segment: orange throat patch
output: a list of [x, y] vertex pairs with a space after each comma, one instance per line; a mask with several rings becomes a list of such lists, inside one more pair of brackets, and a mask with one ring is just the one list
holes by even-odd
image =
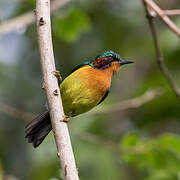
[[110, 66], [110, 67], [107, 68], [103, 70], [106, 74], [107, 73], [112, 76], [113, 75], [117, 72], [118, 72], [120, 68], [120, 64], [117, 62], [112, 62]]

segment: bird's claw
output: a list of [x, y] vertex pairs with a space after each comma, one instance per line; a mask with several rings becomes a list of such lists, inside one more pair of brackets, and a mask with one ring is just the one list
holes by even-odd
[[56, 75], [56, 77], [58, 80], [59, 85], [62, 80], [62, 78], [60, 72], [61, 71], [56, 70], [52, 72], [55, 77]]
[[67, 116], [65, 115], [63, 120], [61, 121], [68, 123], [70, 120], [69, 116]]

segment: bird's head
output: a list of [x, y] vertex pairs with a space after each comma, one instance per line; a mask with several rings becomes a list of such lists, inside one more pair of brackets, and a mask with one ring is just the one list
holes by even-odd
[[93, 60], [92, 60], [90, 64], [91, 64], [92, 67], [98, 69], [103, 70], [107, 69], [111, 70], [113, 74], [119, 70], [120, 66], [127, 64], [134, 63], [131, 61], [129, 61], [121, 59], [120, 55], [119, 55], [116, 53], [112, 51], [107, 51], [99, 55]]

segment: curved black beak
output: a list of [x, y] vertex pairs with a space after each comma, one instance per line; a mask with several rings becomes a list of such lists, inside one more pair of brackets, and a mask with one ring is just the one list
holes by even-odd
[[120, 59], [119, 62], [120, 65], [128, 64], [133, 63], [134, 63], [134, 62], [126, 60]]

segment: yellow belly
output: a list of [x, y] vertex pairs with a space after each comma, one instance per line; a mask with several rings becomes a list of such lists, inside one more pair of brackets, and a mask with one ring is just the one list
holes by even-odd
[[97, 105], [101, 100], [107, 91], [110, 87], [111, 81], [111, 77], [107, 74], [100, 70], [95, 69], [89, 66], [84, 66], [71, 74], [66, 78], [65, 79], [60, 86], [60, 88], [62, 99], [65, 114], [69, 116], [75, 116], [77, 115], [88, 111]]

